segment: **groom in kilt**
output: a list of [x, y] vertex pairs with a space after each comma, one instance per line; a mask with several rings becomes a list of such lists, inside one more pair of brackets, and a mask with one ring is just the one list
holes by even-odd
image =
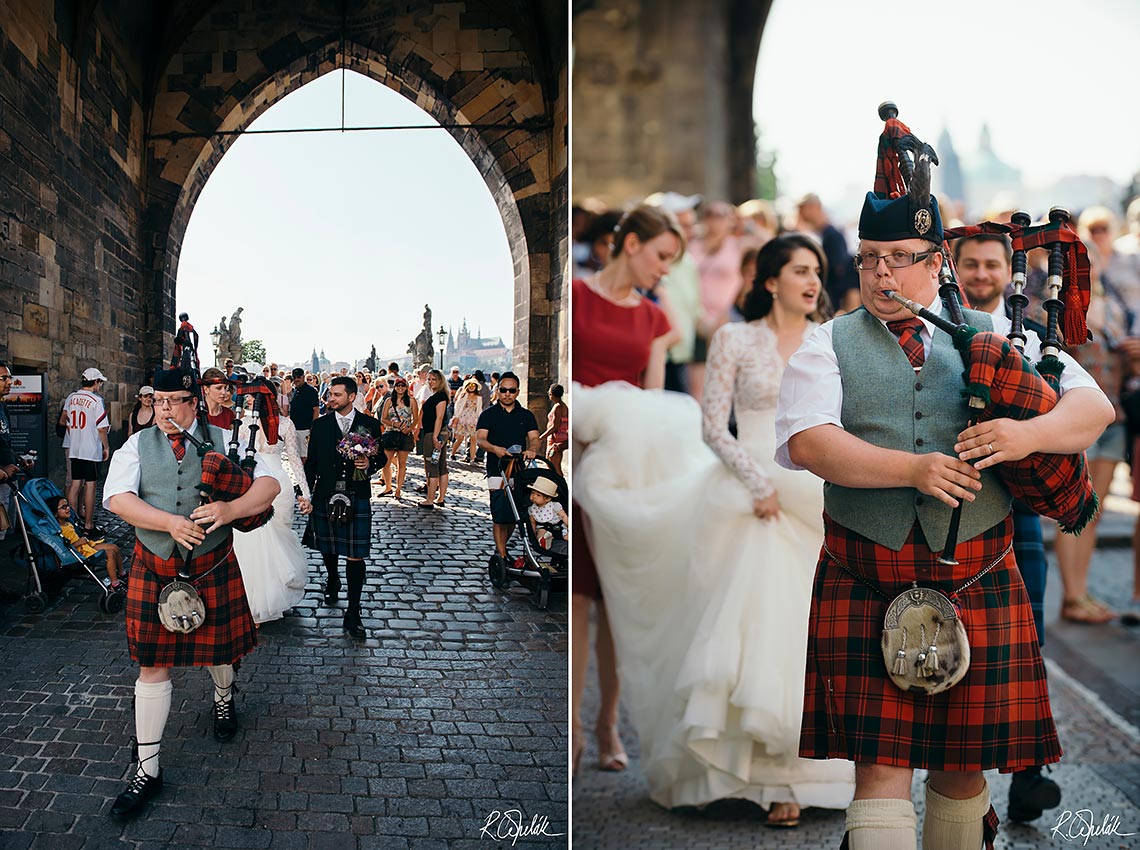
[[[342, 626], [348, 634], [357, 639], [367, 637], [362, 622], [360, 604], [365, 575], [365, 559], [370, 555], [371, 541], [370, 476], [384, 467], [387, 458], [379, 445], [380, 427], [378, 420], [355, 409], [353, 404], [357, 391], [356, 381], [352, 377], [339, 376], [332, 379], [326, 404], [328, 412], [313, 422], [305, 468], [313, 497], [310, 521], [316, 548], [321, 552], [326, 570], [325, 603], [330, 606], [337, 604], [341, 587], [338, 571], [339, 556], [345, 556], [348, 604]], [[375, 454], [348, 459], [337, 447], [353, 435], [375, 441]]]
[[[192, 373], [179, 368], [158, 372], [154, 379], [156, 426], [137, 432], [113, 455], [104, 489], [104, 507], [135, 527], [137, 536], [130, 573], [125, 619], [130, 655], [141, 666], [135, 686], [135, 769], [125, 791], [115, 800], [110, 814], [122, 818], [134, 817], [164, 786], [158, 755], [172, 700], [171, 666], [207, 667], [214, 682], [214, 737], [221, 741], [231, 740], [239, 726], [233, 701], [234, 663], [256, 646], [255, 630], [238, 564], [233, 553], [231, 524], [248, 517], [263, 523], [280, 486], [270, 472], [255, 471], [252, 483], [238, 467], [215, 452], [202, 458], [178, 428], [212, 444], [216, 452], [224, 452], [228, 437], [200, 414], [200, 389]], [[176, 579], [183, 569], [204, 605], [204, 619], [191, 631], [171, 631], [159, 618], [159, 602], [162, 589]], [[233, 499], [200, 504], [199, 484], [208, 484], [219, 497]]]
[[[1115, 416], [1108, 399], [1073, 361], [1067, 362], [1057, 407], [1031, 420], [994, 419], [966, 428], [971, 415], [961, 395], [963, 363], [948, 334], [915, 316], [884, 294], [891, 290], [937, 313], [943, 312], [938, 290], [943, 234], [937, 202], [926, 190], [916, 197], [867, 195], [859, 223], [858, 267], [862, 307], [819, 328], [791, 358], [783, 378], [777, 416], [777, 461], [789, 469], [808, 469], [825, 480], [825, 540], [813, 586], [800, 756], [807, 758], [844, 758], [856, 762], [856, 797], [848, 809], [843, 847], [853, 850], [915, 850], [918, 826], [910, 794], [914, 768], [928, 769], [923, 839], [925, 850], [976, 850], [992, 846], [998, 824], [983, 771], [995, 768], [1005, 772], [1057, 762], [1061, 757], [1031, 607], [1011, 550], [1011, 496], [991, 466], [1036, 452], [1075, 454], [1090, 446]], [[969, 665], [962, 679], [939, 693], [896, 685], [883, 654], [884, 620], [889, 602], [916, 584], [948, 596], [969, 640]], [[952, 509], [963, 502], [955, 566], [937, 561], [947, 541]], [[967, 310], [965, 322], [978, 329], [1009, 333], [996, 316]]]

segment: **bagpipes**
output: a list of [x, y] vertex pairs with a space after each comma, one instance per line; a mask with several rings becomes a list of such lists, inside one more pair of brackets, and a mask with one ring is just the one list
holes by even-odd
[[[198, 487], [201, 505], [216, 501], [232, 501], [244, 495], [253, 483], [253, 455], [247, 448], [248, 465], [245, 460], [239, 463], [220, 453], [207, 441], [201, 440], [190, 433], [172, 419], [168, 419], [190, 443], [194, 445], [201, 460], [202, 479]], [[230, 526], [239, 531], [251, 531], [264, 525], [273, 516], [273, 509], [271, 505], [266, 510], [248, 517], [235, 519]], [[237, 454], [236, 441], [231, 446], [232, 453]]]
[[[1008, 225], [991, 222], [944, 230], [939, 292], [950, 320], [892, 292], [888, 296], [950, 335], [965, 364], [963, 394], [971, 413], [968, 426], [1002, 417], [1023, 421], [1051, 411], [1058, 402], [1064, 364], [1058, 356], [1064, 340], [1074, 346], [1090, 339], [1085, 320], [1091, 293], [1087, 251], [1069, 224], [1069, 212], [1061, 208], [1051, 209], [1048, 223], [1033, 225], [1028, 214], [1018, 211]], [[998, 463], [993, 469], [1013, 495], [1037, 513], [1057, 521], [1062, 532], [1077, 534], [1096, 516], [1100, 504], [1090, 482], [1084, 452], [1065, 455], [1036, 452], [1020, 460]], [[1007, 234], [1014, 248], [1012, 262], [1011, 329], [1008, 338], [992, 332], [981, 332], [966, 323], [948, 244], [951, 240], [986, 233]], [[930, 161], [938, 162], [930, 146], [920, 142], [898, 118], [897, 106], [888, 102], [878, 108], [886, 125], [879, 142], [875, 190], [886, 196], [909, 191], [917, 182], [928, 194]], [[1035, 367], [1024, 356], [1027, 252], [1036, 246], [1049, 249], [1045, 336], [1041, 343], [1042, 359]], [[953, 565], [962, 505], [953, 512], [946, 546], [938, 561]]]

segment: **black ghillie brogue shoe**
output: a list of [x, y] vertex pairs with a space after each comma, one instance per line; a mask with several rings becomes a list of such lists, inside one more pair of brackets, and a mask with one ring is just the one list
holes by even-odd
[[331, 607], [336, 605], [339, 600], [339, 594], [341, 587], [340, 579], [332, 579], [327, 581], [324, 590], [324, 601], [325, 605]]
[[[152, 777], [144, 772], [141, 762], [157, 756], [157, 752], [144, 759], [139, 760], [137, 739], [131, 737], [132, 757], [136, 765], [135, 774], [128, 783], [127, 787], [115, 800], [110, 811], [110, 815], [121, 820], [130, 820], [140, 814], [146, 803], [160, 793], [164, 787], [161, 768], [157, 776]], [[158, 746], [159, 742], [144, 744], [141, 746]]]
[[359, 611], [350, 610], [345, 614], [342, 626], [343, 630], [356, 639], [363, 639], [367, 637], [367, 633], [362, 623], [360, 616]]
[[1061, 789], [1055, 781], [1042, 775], [1042, 767], [1033, 767], [1014, 772], [1010, 787], [1009, 796], [1008, 816], [1011, 821], [1026, 822], [1034, 820], [1041, 816], [1045, 810], [1057, 807], [1061, 801]]
[[236, 689], [231, 684], [230, 689], [231, 693], [228, 699], [218, 699], [215, 694], [213, 714], [214, 718], [214, 726], [213, 733], [216, 740], [225, 743], [233, 739], [239, 727], [238, 718], [233, 694]]

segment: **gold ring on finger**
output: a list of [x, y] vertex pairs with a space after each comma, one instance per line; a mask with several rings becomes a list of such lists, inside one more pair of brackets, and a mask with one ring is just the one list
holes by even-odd
[[994, 447], [992, 442], [988, 444], [989, 451], [991, 455], [995, 453]]

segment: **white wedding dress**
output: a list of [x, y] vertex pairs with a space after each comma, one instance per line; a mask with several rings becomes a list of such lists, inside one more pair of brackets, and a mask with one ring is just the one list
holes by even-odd
[[[274, 513], [269, 522], [251, 532], [234, 532], [234, 549], [241, 571], [248, 601], [255, 623], [261, 623], [281, 618], [284, 612], [300, 602], [303, 597], [308, 575], [306, 556], [292, 527], [295, 500], [294, 484], [299, 486], [305, 499], [310, 497], [301, 460], [301, 450], [297, 433], [288, 417], [281, 416], [279, 422], [279, 439], [273, 446], [267, 443], [264, 433], [258, 428], [257, 451], [261, 462], [265, 462], [279, 482], [282, 489], [273, 502]], [[243, 418], [240, 435], [248, 443], [250, 424], [253, 420], [248, 412]]]
[[[654, 800], [664, 806], [702, 805], [724, 798], [746, 798], [766, 808], [778, 801], [841, 809], [851, 802], [855, 770], [850, 762], [805, 760], [798, 757], [811, 588], [822, 539], [822, 481], [808, 473], [787, 471], [775, 465], [775, 409], [783, 367], [773, 331], [763, 321], [722, 327], [711, 342], [706, 375], [704, 415], [689, 396], [612, 384], [594, 388], [574, 387], [574, 437], [588, 445], [575, 471], [575, 495], [589, 515], [591, 540], [617, 649], [624, 702], [638, 730], [642, 764]], [[782, 512], [776, 520], [762, 521], [753, 514], [753, 499], [769, 495], [775, 488]], [[729, 411], [735, 406], [739, 440], [728, 432]], [[701, 441], [702, 429], [715, 454]]]

